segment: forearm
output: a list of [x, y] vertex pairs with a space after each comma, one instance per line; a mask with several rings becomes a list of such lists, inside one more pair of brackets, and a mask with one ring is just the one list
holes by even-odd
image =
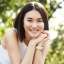
[[40, 50], [36, 50], [35, 57], [34, 55], [34, 60], [33, 64], [44, 64], [44, 61], [42, 56], [42, 52]]
[[45, 62], [46, 57], [48, 53], [49, 46], [47, 46], [42, 49], [43, 50], [36, 49], [36, 54], [35, 52], [34, 60], [33, 64], [44, 64]]
[[[8, 52], [11, 60], [11, 64], [32, 64], [33, 60], [33, 58], [35, 50], [35, 46], [31, 45], [28, 46], [27, 51], [23, 59], [21, 61], [20, 54], [19, 52], [20, 52], [18, 48], [18, 45], [16, 43], [14, 47], [14, 43], [12, 46], [11, 43], [9, 43], [7, 47]], [[22, 54], [21, 53], [21, 55], [22, 55]]]
[[11, 62], [11, 64], [19, 64], [21, 60], [21, 59], [20, 56], [21, 58], [19, 49], [18, 45], [14, 44], [16, 45], [13, 44], [13, 45], [9, 43], [7, 47], [8, 52]]
[[[34, 52], [35, 52], [35, 46], [36, 46], [36, 44], [34, 44], [33, 42], [30, 42], [30, 44], [28, 45], [27, 51], [23, 59], [21, 60], [21, 58], [20, 58], [20, 53], [19, 53], [20, 51], [19, 51], [19, 48], [16, 39], [13, 40], [13, 38], [10, 40], [8, 39], [8, 40], [6, 40], [7, 41], [7, 49], [11, 60], [11, 64], [32, 64], [33, 61]], [[14, 42], [11, 42], [11, 40]], [[23, 55], [21, 54], [21, 55]], [[33, 43], [33, 44], [32, 43]], [[34, 44], [34, 45], [33, 44]]]
[[21, 64], [32, 64], [33, 62], [33, 58], [35, 51], [35, 46], [31, 45], [29, 45], [26, 53], [23, 60], [22, 60]]

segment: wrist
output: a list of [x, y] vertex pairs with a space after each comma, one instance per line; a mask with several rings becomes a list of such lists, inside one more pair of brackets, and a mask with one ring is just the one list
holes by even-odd
[[36, 50], [38, 50], [42, 51], [43, 50], [43, 46], [36, 46]]
[[36, 47], [34, 43], [33, 45], [33, 42], [29, 42], [29, 43], [28, 47], [33, 48], [35, 48]]
[[29, 43], [29, 46], [35, 47], [35, 49], [37, 45], [35, 41], [33, 40], [32, 39]]

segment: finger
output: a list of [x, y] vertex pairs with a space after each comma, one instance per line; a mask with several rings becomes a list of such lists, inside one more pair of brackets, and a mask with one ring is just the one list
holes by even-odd
[[40, 41], [46, 38], [47, 36], [48, 35], [44, 34], [41, 33], [39, 37], [36, 39]]
[[46, 38], [47, 38], [47, 35], [42, 33], [41, 33], [38, 38], [34, 38], [33, 37], [32, 42], [37, 45]]
[[44, 30], [43, 33], [48, 35], [49, 37], [49, 31], [48, 30]]
[[46, 36], [44, 33], [43, 36], [41, 36], [33, 41], [36, 43], [37, 46], [43, 39], [44, 41], [44, 39]]
[[48, 40], [50, 39], [48, 38], [46, 38], [42, 40], [39, 44], [39, 46], [45, 46], [46, 45]]

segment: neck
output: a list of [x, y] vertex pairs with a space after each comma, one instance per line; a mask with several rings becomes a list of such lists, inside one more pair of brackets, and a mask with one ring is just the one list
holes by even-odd
[[24, 41], [27, 46], [28, 46], [30, 39], [29, 37], [25, 36]]

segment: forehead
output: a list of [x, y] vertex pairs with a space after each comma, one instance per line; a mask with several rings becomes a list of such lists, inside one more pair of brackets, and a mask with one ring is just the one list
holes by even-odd
[[40, 13], [36, 10], [32, 10], [26, 13], [24, 18], [29, 18], [27, 17], [32, 18], [42, 18]]

